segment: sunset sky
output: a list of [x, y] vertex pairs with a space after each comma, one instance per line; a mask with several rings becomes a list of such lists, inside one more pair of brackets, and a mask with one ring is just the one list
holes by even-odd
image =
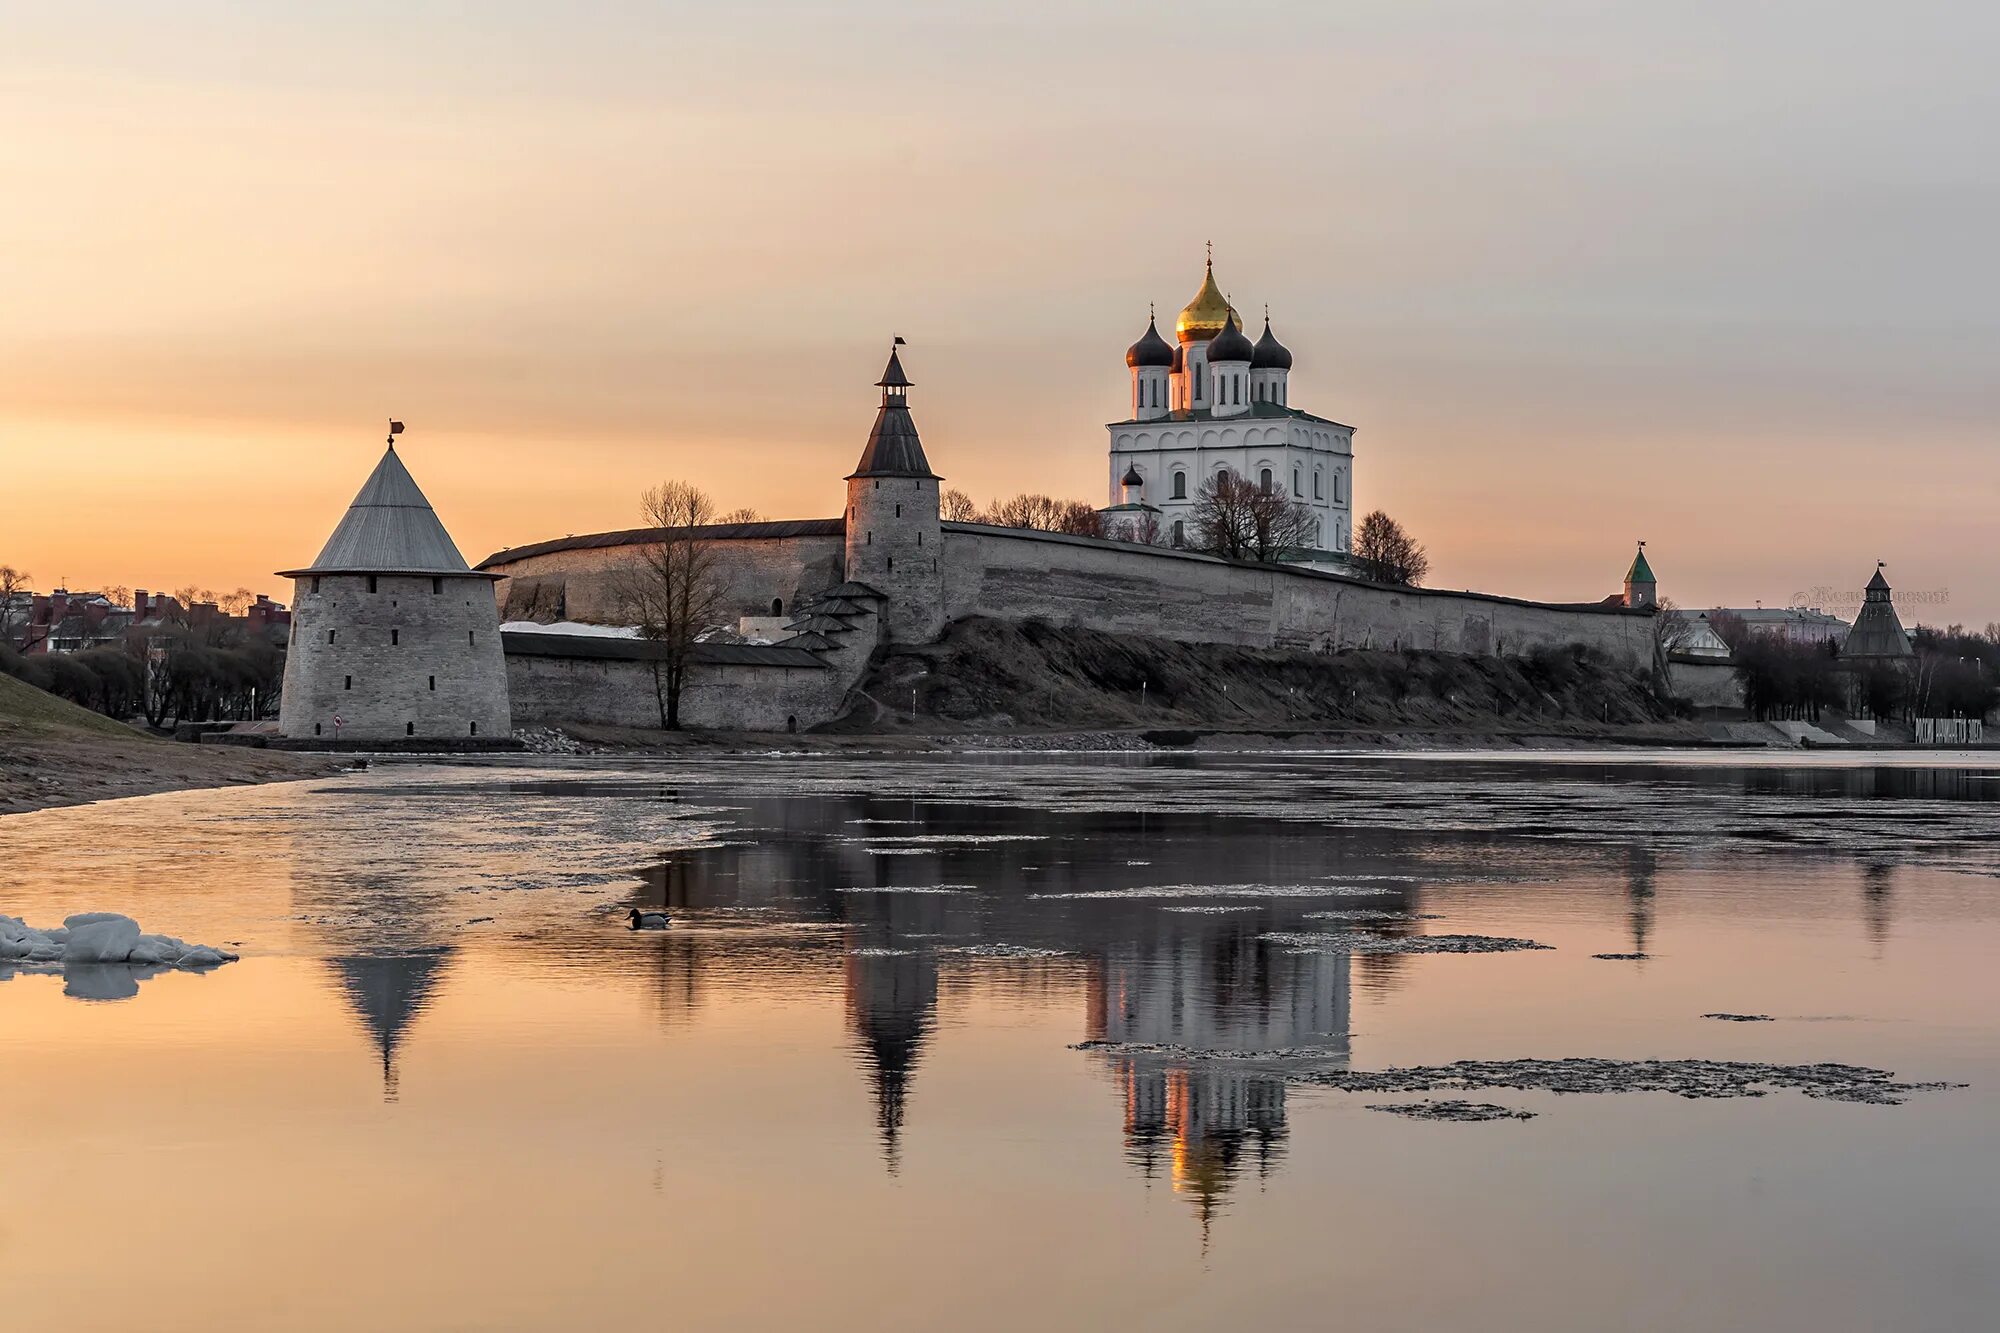
[[1239, 310], [1270, 310], [1296, 360], [1291, 401], [1356, 427], [1356, 511], [1386, 507], [1429, 545], [1435, 584], [1562, 600], [1603, 596], [1644, 537], [1665, 594], [1686, 605], [1786, 603], [1799, 593], [1857, 590], [1882, 558], [1913, 621], [2000, 621], [2000, 155], [2000, 82], [1991, 75], [2000, 11], [1961, 3], [1594, 4], [1551, 0], [991, 4], [376, 3], [70, 2], [8, 8], [0, 66], [0, 559], [53, 583], [290, 591], [269, 572], [309, 560], [378, 456], [387, 416], [410, 423], [403, 453], [465, 553], [635, 523], [640, 489], [675, 476], [772, 517], [832, 516], [871, 419], [888, 337], [906, 336], [915, 414], [936, 469], [980, 500], [1030, 489], [1102, 501], [1107, 422], [1125, 412], [1124, 351], [1157, 301], [1165, 326], [1198, 286], [1204, 240]]

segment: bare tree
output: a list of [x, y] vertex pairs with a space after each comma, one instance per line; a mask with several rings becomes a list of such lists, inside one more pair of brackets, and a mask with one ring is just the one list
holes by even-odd
[[255, 595], [248, 588], [240, 587], [234, 591], [221, 597], [218, 602], [221, 610], [233, 617], [241, 617], [255, 601]]
[[1097, 508], [1083, 501], [1058, 501], [1052, 530], [1072, 535], [1100, 537], [1104, 535], [1103, 519]]
[[1227, 468], [1210, 477], [1198, 493], [1194, 512], [1197, 548], [1232, 558], [1272, 561], [1291, 551], [1310, 546], [1317, 526], [1309, 507], [1280, 491], [1250, 482]]
[[[29, 594], [31, 575], [25, 571], [18, 570], [10, 565], [0, 565], [0, 644], [13, 645], [13, 625], [16, 618], [16, 599], [23, 599]], [[24, 610], [19, 618], [25, 626], [27, 616]]]
[[132, 607], [132, 591], [130, 587], [122, 585], [110, 585], [101, 590], [102, 594], [113, 607], [123, 609]]
[[973, 523], [981, 521], [979, 510], [969, 495], [963, 491], [953, 488], [944, 491], [940, 498], [940, 514], [944, 521]]
[[999, 526], [1050, 531], [1056, 530], [1061, 516], [1062, 503], [1047, 495], [1036, 493], [1024, 493], [1004, 501], [996, 501], [987, 514], [987, 522]]
[[1376, 582], [1417, 587], [1428, 574], [1429, 562], [1423, 547], [1395, 520], [1380, 509], [1366, 515], [1355, 534], [1352, 553], [1364, 576]]
[[1117, 540], [1155, 546], [1165, 545], [1165, 534], [1158, 511], [1144, 510], [1117, 515], [1104, 521], [1105, 530], [1102, 535]]
[[715, 518], [714, 523], [727, 525], [762, 522], [762, 516], [754, 507], [741, 506]]
[[1654, 642], [1662, 652], [1671, 652], [1680, 649], [1694, 634], [1696, 626], [1681, 610], [1671, 598], [1660, 598], [1657, 603], [1653, 629]]
[[650, 659], [661, 726], [672, 731], [680, 728], [680, 703], [700, 634], [710, 626], [721, 604], [722, 588], [718, 557], [712, 542], [696, 531], [713, 521], [712, 503], [701, 490], [684, 481], [668, 481], [642, 494], [642, 509], [650, 525], [660, 530], [658, 540], [641, 548], [639, 564], [622, 578], [619, 591], [623, 609], [643, 638], [659, 646], [658, 655]]

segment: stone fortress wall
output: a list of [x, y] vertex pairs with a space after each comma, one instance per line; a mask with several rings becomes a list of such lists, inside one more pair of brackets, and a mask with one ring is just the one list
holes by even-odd
[[457, 740], [506, 738], [512, 730], [492, 579], [476, 576], [371, 574], [308, 575], [295, 581], [293, 618], [283, 686], [286, 737], [334, 739], [337, 715], [342, 735], [356, 738]]
[[1482, 594], [1384, 586], [1317, 570], [1230, 560], [1189, 552], [1025, 530], [952, 523], [945, 526], [947, 616], [954, 619], [975, 615], [1017, 620], [1040, 618], [1061, 625], [1181, 640], [1331, 652], [1352, 649], [1416, 649], [1476, 655], [1525, 653], [1535, 648], [1582, 643], [1631, 668], [1649, 668], [1652, 662], [1652, 614], [1599, 604], [1545, 604]]
[[[643, 529], [546, 542], [497, 553], [480, 567], [488, 572], [506, 576], [497, 589], [503, 619], [567, 620], [607, 624], [626, 623], [619, 583], [634, 561], [634, 547], [644, 536]], [[719, 527], [714, 542], [723, 583], [721, 615], [732, 623], [743, 617], [789, 617], [795, 605], [843, 580], [844, 526], [840, 519], [741, 524]]]

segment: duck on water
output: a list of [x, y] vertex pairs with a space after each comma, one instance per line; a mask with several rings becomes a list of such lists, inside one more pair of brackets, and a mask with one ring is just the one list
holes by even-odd
[[671, 920], [669, 914], [663, 911], [645, 911], [635, 907], [628, 913], [632, 930], [659, 930], [667, 928]]

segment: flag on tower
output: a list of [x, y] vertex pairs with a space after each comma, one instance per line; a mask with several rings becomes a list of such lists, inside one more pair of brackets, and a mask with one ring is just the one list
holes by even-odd
[[404, 430], [404, 423], [397, 420], [391, 419], [389, 423], [389, 432], [392, 436], [401, 434]]

